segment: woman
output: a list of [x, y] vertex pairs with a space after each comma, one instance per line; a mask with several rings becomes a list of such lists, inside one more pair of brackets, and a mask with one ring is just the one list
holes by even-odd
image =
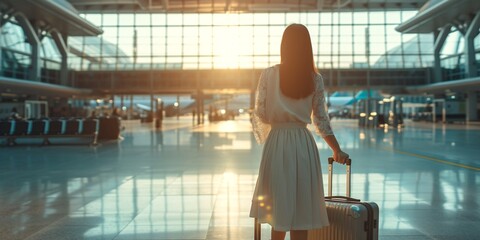
[[252, 122], [255, 136], [259, 143], [265, 143], [258, 177], [251, 206], [250, 217], [258, 218], [260, 223], [269, 223], [272, 227], [272, 240], [284, 239], [286, 232], [290, 231], [291, 240], [307, 239], [307, 230], [321, 228], [329, 224], [324, 200], [321, 168], [317, 146], [311, 132], [305, 127], [312, 121], [317, 133], [321, 135], [333, 151], [333, 156], [336, 161], [343, 164], [349, 156], [341, 150], [331, 129], [325, 103], [323, 79], [317, 72], [315, 68], [309, 32], [305, 26], [298, 24], [291, 24], [285, 30], [282, 38], [281, 49], [281, 64], [266, 69], [262, 72], [259, 82]]

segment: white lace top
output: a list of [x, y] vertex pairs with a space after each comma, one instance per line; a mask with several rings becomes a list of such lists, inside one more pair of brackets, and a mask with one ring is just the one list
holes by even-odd
[[256, 92], [255, 107], [252, 118], [253, 131], [258, 143], [264, 143], [271, 129], [271, 124], [293, 122], [309, 124], [313, 122], [316, 133], [324, 137], [328, 135], [334, 135], [330, 126], [330, 121], [327, 112], [327, 108], [325, 100], [323, 79], [320, 74], [316, 74], [315, 79], [315, 90], [312, 94], [305, 98], [299, 99], [294, 99], [284, 96], [281, 92], [279, 82], [279, 65], [274, 66], [266, 69], [261, 74]]

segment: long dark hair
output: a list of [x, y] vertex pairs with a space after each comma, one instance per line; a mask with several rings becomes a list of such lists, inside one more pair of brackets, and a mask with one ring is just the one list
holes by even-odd
[[310, 36], [308, 30], [304, 25], [298, 24], [291, 24], [284, 31], [281, 44], [281, 54], [280, 77], [280, 88], [283, 94], [290, 98], [299, 99], [306, 97], [314, 91], [314, 73], [318, 72], [315, 67]]

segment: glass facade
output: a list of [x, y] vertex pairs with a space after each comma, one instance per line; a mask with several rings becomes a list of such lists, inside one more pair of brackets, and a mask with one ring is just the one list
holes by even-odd
[[[16, 20], [13, 18], [1, 27], [0, 35], [1, 57], [2, 60], [0, 68], [1, 75], [4, 76], [21, 79], [27, 79], [30, 70], [32, 49], [23, 30]], [[61, 66], [61, 56], [50, 34], [49, 33], [45, 33], [40, 36], [41, 44], [39, 53], [40, 55], [40, 64], [42, 69], [41, 78], [43, 82], [57, 83]]]
[[421, 35], [403, 35], [393, 29], [400, 23], [412, 17], [417, 11], [407, 11], [366, 11], [279, 13], [188, 14], [136, 13], [129, 14], [123, 13], [115, 14], [109, 13], [87, 14], [81, 15], [104, 30], [104, 34], [98, 37], [69, 37], [69, 46], [77, 48], [78, 54], [71, 54], [69, 62], [72, 69], [83, 70], [152, 69], [241, 69], [264, 68], [280, 62], [280, 44], [283, 31], [288, 24], [301, 23], [307, 26], [310, 31], [315, 60], [319, 69], [340, 68], [394, 68], [427, 67], [433, 65], [433, 34]]
[[[466, 77], [465, 60], [465, 39], [462, 33], [455, 29], [449, 35], [446, 40], [444, 45], [441, 51], [441, 66], [445, 70], [443, 78], [450, 80], [462, 79]], [[477, 67], [480, 59], [480, 37], [477, 36], [474, 40], [474, 44], [476, 51]], [[478, 71], [480, 74], [480, 67]]]
[[[260, 69], [280, 62], [280, 44], [283, 32], [287, 25], [293, 23], [303, 23], [309, 28], [317, 67], [321, 69], [351, 68], [356, 69], [369, 68], [417, 68], [433, 66], [434, 34], [402, 34], [395, 31], [397, 25], [415, 15], [416, 11], [407, 10], [403, 11], [361, 11], [282, 13], [180, 14], [146, 13], [111, 13], [81, 14], [88, 20], [103, 29], [103, 35], [92, 37], [69, 37], [69, 68], [77, 70], [107, 70], [158, 69]], [[2, 62], [1, 75], [27, 80], [31, 61], [31, 48], [22, 29], [14, 17], [1, 27], [0, 40]], [[464, 36], [454, 28], [447, 38], [441, 53], [441, 65], [444, 71], [444, 79], [454, 80], [465, 77]], [[45, 32], [41, 37], [41, 55], [42, 81], [56, 83], [61, 63], [61, 56], [50, 34]], [[480, 37], [475, 38], [475, 48], [480, 49]], [[480, 59], [480, 51], [476, 59]]]

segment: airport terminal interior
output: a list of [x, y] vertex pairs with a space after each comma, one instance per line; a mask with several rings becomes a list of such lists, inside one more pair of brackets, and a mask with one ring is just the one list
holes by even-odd
[[[263, 148], [253, 136], [251, 120], [258, 80], [263, 69], [280, 63], [280, 45], [284, 28], [293, 23], [304, 24], [309, 30], [316, 67], [323, 78], [331, 126], [341, 147], [351, 158], [351, 197], [379, 205], [378, 240], [480, 240], [480, 1], [474, 0], [101, 0], [0, 0], [0, 239], [160, 239], [233, 240], [254, 239], [254, 221], [249, 215]], [[327, 190], [328, 159], [333, 152], [310, 125], [319, 152], [324, 186]], [[333, 195], [346, 195], [346, 166], [335, 164], [333, 178]], [[262, 240], [271, 239], [269, 224], [261, 224]]]

